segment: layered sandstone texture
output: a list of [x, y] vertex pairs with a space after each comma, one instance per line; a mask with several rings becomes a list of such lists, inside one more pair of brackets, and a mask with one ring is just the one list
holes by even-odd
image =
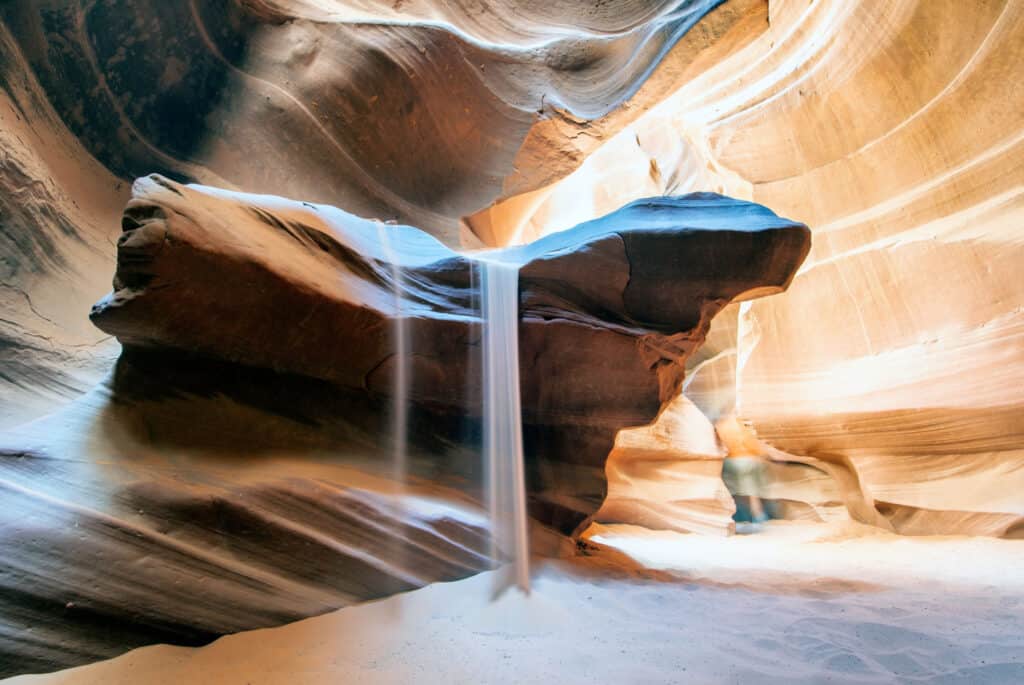
[[713, 44], [743, 15], [726, 10], [690, 39], [683, 36], [722, 0], [626, 1], [582, 4], [568, 0], [465, 3], [375, 0], [196, 0], [180, 3], [137, 1], [6, 3], [0, 11], [8, 38], [58, 115], [92, 155], [117, 176], [131, 178], [155, 172], [221, 187], [279, 194], [342, 206], [356, 214], [396, 219], [456, 239], [460, 218], [484, 208], [495, 198], [533, 188], [570, 170], [592, 143], [574, 140], [589, 121], [609, 116], [663, 62], [677, 66], [693, 61], [705, 45]]
[[[380, 235], [406, 235], [411, 229], [360, 228], [357, 250], [324, 228], [320, 205], [279, 208], [181, 184], [194, 181], [227, 190], [294, 196], [369, 217], [418, 225], [450, 245], [498, 244], [462, 218], [566, 175], [609, 135], [647, 110], [658, 98], [635, 99], [641, 86], [665, 95], [712, 50], [723, 55], [748, 39], [743, 27], [766, 24], [763, 1], [484, 3], [197, 0], [188, 3], [60, 0], [0, 5], [0, 234], [3, 486], [16, 506], [6, 509], [2, 666], [4, 672], [42, 670], [107, 656], [146, 642], [200, 643], [224, 632], [276, 623], [487, 567], [486, 534], [476, 503], [478, 428], [424, 396], [410, 416], [409, 488], [395, 491], [387, 393], [389, 362], [382, 351], [392, 322], [391, 269], [380, 267]], [[622, 390], [641, 404], [603, 417], [600, 441], [590, 426], [554, 433], [536, 422], [527, 439], [571, 458], [534, 471], [535, 483], [579, 484], [579, 497], [554, 487], [538, 490], [542, 516], [565, 527], [600, 504], [614, 425], [647, 422], [681, 378], [681, 355], [694, 347], [713, 310], [751, 286], [741, 278], [670, 308], [671, 325], [651, 314], [648, 293], [609, 303], [584, 288], [568, 295], [536, 286], [537, 309], [577, 315], [596, 306], [633, 317], [617, 344], [651, 335], [626, 357], [643, 375]], [[470, 303], [463, 269], [426, 284], [407, 280], [416, 317], [451, 335]], [[293, 321], [289, 305], [319, 303], [360, 323], [354, 302], [365, 296], [369, 328], [359, 346], [324, 315]], [[88, 307], [105, 293], [117, 268], [117, 292], [95, 316], [128, 344], [114, 366], [118, 342], [86, 321]], [[121, 222], [134, 178], [157, 172], [175, 180], [151, 185], [167, 202], [136, 198]], [[413, 364], [427, 389], [458, 367], [429, 359]], [[235, 243], [196, 241], [190, 211]], [[589, 267], [618, 263], [613, 285], [623, 286], [622, 244], [617, 255], [593, 251]], [[586, 397], [534, 396], [534, 408]], [[281, 248], [282, 263], [268, 266], [259, 247]], [[162, 223], [184, 242], [175, 245], [152, 234]], [[476, 389], [459, 386], [456, 405], [463, 411]], [[155, 285], [172, 287], [191, 312], [162, 295]], [[255, 285], [284, 298], [268, 310]], [[558, 259], [535, 264], [541, 284]], [[671, 336], [682, 319], [692, 338]], [[569, 361], [592, 358], [594, 350], [581, 349]], [[294, 325], [268, 325], [268, 313]], [[317, 344], [295, 345], [307, 331]], [[765, 283], [777, 288], [791, 273]]]
[[[146, 226], [189, 224], [174, 207], [197, 192], [291, 256], [318, 246], [284, 273], [266, 267], [246, 239], [232, 244], [245, 258], [201, 290], [174, 282], [229, 328], [237, 312], [217, 292], [252, 298], [238, 278], [302, 284], [295, 297], [322, 298], [334, 286], [302, 276], [352, 261], [311, 220], [326, 203], [358, 215], [420, 226], [448, 246], [495, 247], [525, 243], [609, 213], [640, 198], [710, 191], [757, 202], [812, 226], [814, 248], [786, 294], [724, 306], [685, 365], [684, 398], [670, 397], [653, 424], [609, 438], [607, 518], [681, 530], [727, 533], [730, 506], [712, 465], [724, 456], [707, 428], [732, 408], [752, 419], [773, 460], [770, 499], [793, 518], [852, 518], [908, 534], [965, 533], [1020, 537], [1024, 506], [1024, 343], [1021, 219], [1024, 143], [1024, 6], [1015, 0], [697, 0], [666, 2], [278, 0], [0, 2], [0, 427], [5, 428], [2, 485], [20, 505], [7, 510], [5, 571], [3, 647], [6, 672], [74, 664], [155, 640], [198, 642], [245, 625], [265, 625], [400, 588], [473, 572], [486, 565], [479, 512], [456, 477], [477, 460], [457, 444], [476, 429], [431, 411], [412, 416], [414, 497], [365, 476], [387, 461], [387, 363], [378, 370], [376, 399], [343, 383], [337, 338], [315, 349], [331, 378], [309, 373], [303, 353], [246, 360], [248, 339], [198, 352], [141, 305], [160, 300], [138, 276], [166, 277], [127, 265], [117, 305], [99, 314], [131, 342], [115, 368], [118, 344], [86, 321], [89, 306], [109, 290], [120, 238], [144, 263], [162, 263]], [[548, 520], [597, 507], [605, 469], [570, 462], [581, 451], [599, 453], [586, 431], [532, 434], [563, 456], [535, 475], [582, 485], [569, 502], [546, 495]], [[167, 202], [132, 202], [124, 239], [120, 225], [133, 180], [155, 172], [169, 178]], [[307, 199], [316, 206], [279, 210], [186, 184]], [[350, 510], [353, 527], [325, 533], [310, 492], [333, 511]], [[285, 349], [297, 332], [281, 327], [257, 332]], [[220, 609], [190, 623], [195, 593]], [[193, 270], [209, 251], [169, 252]], [[386, 287], [364, 289], [387, 317]], [[404, 525], [395, 500], [420, 513], [411, 528]], [[357, 466], [333, 464], [340, 450], [362, 461]], [[307, 575], [294, 561], [326, 559]], [[639, 385], [653, 403], [650, 369]], [[411, 557], [392, 555], [413, 537]], [[286, 599], [261, 608], [271, 590]]]
[[685, 391], [711, 419], [735, 405], [776, 451], [774, 496], [802, 517], [847, 516], [907, 534], [961, 533], [1019, 537], [1024, 533], [1024, 383], [1024, 283], [1019, 274], [1024, 261], [1024, 88], [1017, 77], [1024, 54], [1024, 6], [1011, 0], [979, 2], [770, 1], [768, 28], [690, 80], [593, 153], [574, 173], [520, 201], [501, 202], [472, 220], [506, 240], [526, 240], [589, 213], [605, 211], [638, 194], [714, 190], [754, 200], [807, 222], [814, 231], [813, 250], [787, 294], [731, 308], [717, 317], [706, 346], [691, 360]]
[[40, 416], [86, 391], [101, 379], [117, 354], [116, 342], [84, 321], [80, 313], [110, 288], [105, 274], [114, 264], [114, 242], [119, 234], [118, 219], [130, 192], [130, 183], [118, 178], [90, 156], [84, 146], [66, 127], [39, 87], [10, 33], [0, 25], [0, 398], [0, 430]]
[[714, 535], [734, 534], [734, 501], [722, 478], [723, 463], [726, 453], [713, 425], [692, 401], [680, 394], [663, 408], [656, 420], [647, 426], [623, 429], [617, 434], [614, 448], [608, 456], [605, 468], [608, 480], [608, 493], [592, 520], [601, 523], [628, 523], [656, 530], [673, 530]]
[[[36, 670], [80, 663], [153, 641], [199, 644], [221, 634], [277, 624], [437, 581], [456, 579], [492, 566], [487, 520], [480, 510], [480, 258], [519, 264], [519, 340], [530, 512], [535, 521], [568, 533], [600, 506], [605, 494], [605, 461], [618, 428], [651, 421], [665, 402], [678, 401], [687, 357], [702, 341], [716, 313], [731, 303], [785, 290], [810, 248], [810, 230], [755, 204], [708, 193], [638, 200], [611, 214], [521, 246], [466, 257], [416, 228], [363, 219], [329, 206], [178, 183], [157, 175], [139, 179], [124, 212], [112, 290], [90, 312], [94, 324], [119, 340], [124, 349], [107, 381], [51, 416], [6, 431], [0, 443], [0, 483], [13, 503], [0, 530], [13, 568], [4, 577], [0, 658]], [[403, 472], [394, 472], [389, 417], [402, 363], [408, 379], [409, 437]], [[407, 336], [408, 357], [397, 357], [395, 335]], [[720, 497], [712, 526], [729, 521]], [[542, 545], [552, 534], [537, 529], [534, 541]]]
[[[4, 548], [0, 601], [0, 674], [42, 672], [108, 658], [138, 646], [159, 642], [199, 646], [227, 633], [277, 625], [436, 582], [456, 580], [492, 567], [486, 516], [472, 499], [431, 471], [429, 480], [411, 465], [407, 483], [398, 484], [384, 465], [390, 454], [336, 411], [333, 428], [325, 430], [302, 419], [293, 400], [297, 392], [270, 378], [280, 394], [291, 395], [277, 408], [248, 404], [237, 386], [227, 387], [225, 370], [188, 364], [159, 379], [155, 372], [145, 375], [156, 388], [136, 394], [103, 385], [66, 408], [31, 425], [7, 432], [0, 442], [0, 487], [5, 505], [0, 516], [0, 542]], [[189, 375], [221, 377], [219, 393], [200, 395], [178, 379]]]
[[[764, 26], [765, 0], [585, 3], [521, 0], [470, 5], [432, 1], [211, 0], [171, 3], [155, 0], [84, 2], [62, 0], [0, 4], [0, 260], [3, 310], [0, 427], [44, 415], [97, 383], [117, 352], [116, 345], [85, 322], [81, 312], [107, 290], [119, 217], [134, 179], [157, 171], [173, 179], [250, 192], [277, 194], [340, 206], [357, 215], [402, 221], [426, 229], [450, 245], [497, 244], [460, 221], [499, 199], [535, 189], [566, 175], [607, 136], [649, 108], [657, 98], [636, 99], [639, 88], [668, 94], [687, 70], [697, 70], [706, 53], [732, 50], [748, 25]], [[560, 225], [565, 228], [607, 212], [599, 212]]]
[[[0, 442], [0, 485], [7, 497], [0, 533], [9, 567], [2, 577], [0, 661], [9, 670], [41, 670], [88, 661], [152, 642], [199, 644], [225, 633], [273, 625], [426, 584], [463, 577], [491, 566], [487, 520], [480, 509], [479, 413], [479, 264], [414, 228], [364, 220], [332, 207], [179, 184], [155, 175], [138, 181], [124, 214], [113, 291], [92, 309], [94, 324], [118, 338], [125, 348], [107, 381], [53, 415], [6, 431]], [[809, 229], [750, 203], [701, 193], [638, 201], [612, 214], [518, 248], [490, 252], [482, 257], [520, 263], [520, 345], [530, 511], [535, 520], [567, 532], [598, 508], [605, 494], [605, 460], [619, 427], [650, 422], [664, 402], [678, 396], [687, 354], [699, 344], [715, 313], [731, 302], [785, 289], [809, 250]], [[405, 471], [393, 472], [388, 418], [396, 370], [394, 331], [400, 324], [408, 334], [411, 417]], [[706, 516], [711, 527], [728, 525], [727, 493]], [[705, 431], [694, 452], [713, 450], [714, 435]]]

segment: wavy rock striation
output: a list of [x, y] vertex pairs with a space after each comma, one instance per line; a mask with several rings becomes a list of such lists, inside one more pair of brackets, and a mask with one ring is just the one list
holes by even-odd
[[117, 348], [85, 323], [80, 313], [103, 292], [117, 217], [129, 196], [130, 180], [157, 170], [176, 179], [331, 202], [363, 216], [397, 218], [425, 228], [449, 244], [486, 242], [494, 237], [481, 225], [460, 222], [497, 199], [539, 188], [574, 170], [591, 150], [716, 55], [727, 54], [767, 26], [766, 0], [685, 0], [653, 3], [630, 1], [585, 6], [570, 2], [461, 3], [306, 0], [191, 0], [179, 4], [144, 0], [125, 5], [113, 2], [4, 3], [0, 8], [0, 111], [4, 157], [0, 168], [3, 282], [0, 334], [4, 341], [0, 428], [42, 415], [81, 394], [102, 377]]
[[400, 219], [425, 228], [450, 244], [488, 241], [489, 233], [461, 228], [460, 217], [483, 209], [494, 200], [545, 185], [574, 169], [605, 135], [632, 120], [653, 101], [639, 90], [666, 93], [707, 54], [732, 51], [750, 21], [766, 28], [766, 0], [689, 0], [654, 3], [631, 1], [585, 6], [570, 2], [461, 3], [306, 0], [226, 0], [4, 3], [0, 7], [0, 227], [2, 391], [0, 428], [40, 416], [80, 395], [101, 379], [117, 352], [116, 345], [86, 324], [81, 314], [106, 288], [117, 222], [134, 178], [157, 170], [176, 179], [331, 202], [361, 215]]
[[[170, 183], [149, 187], [167, 202], [132, 202], [121, 249], [119, 301], [98, 316], [131, 341], [112, 370], [117, 343], [88, 324], [84, 314], [108, 286], [119, 219], [134, 177], [157, 171], [176, 179], [338, 203], [357, 214], [414, 222], [450, 244], [488, 242], [490, 233], [462, 220], [500, 198], [540, 188], [574, 169], [608, 135], [639, 115], [682, 77], [700, 69], [705, 51], [726, 55], [767, 26], [765, 0], [600, 3], [590, 7], [570, 2], [461, 3], [303, 0], [0, 3], [0, 393], [0, 484], [14, 505], [4, 511], [0, 670], [6, 673], [74, 665], [155, 640], [195, 644], [224, 632], [276, 623], [489, 566], [476, 489], [478, 428], [459, 416], [476, 405], [472, 357], [417, 356], [408, 491], [394, 492], [385, 440], [391, 315], [390, 271], [374, 249], [379, 228], [347, 216], [325, 231], [324, 207], [240, 207], [236, 197]], [[603, 372], [623, 388], [592, 384], [595, 399], [536, 391], [527, 441], [562, 456], [533, 464], [534, 513], [566, 528], [597, 507], [605, 488], [602, 464], [617, 425], [646, 422], [681, 376], [681, 355], [692, 349], [718, 301], [703, 307], [684, 297], [664, 321], [648, 314], [640, 289], [626, 298], [625, 241], [597, 244], [573, 273], [562, 259], [536, 259], [529, 291], [535, 330], [560, 330], [552, 339], [571, 341], [598, 307], [610, 316], [596, 347], [539, 349], [537, 357], [570, 369], [611, 349], [642, 375], [611, 364]], [[450, 342], [474, 352], [478, 329], [462, 266], [449, 273], [407, 272], [420, 350]], [[189, 211], [222, 230], [236, 216], [250, 237], [191, 250], [151, 235], [161, 220], [189, 236]], [[297, 307], [320, 304], [328, 310], [294, 321], [286, 305], [274, 313], [295, 326], [267, 326], [265, 304], [245, 287], [259, 283]], [[359, 347], [326, 320], [338, 312], [378, 327]], [[155, 283], [206, 309], [187, 313], [166, 305]], [[284, 262], [269, 267], [248, 240], [284, 248]], [[619, 300], [586, 287], [596, 272], [613, 276]], [[540, 419], [594, 414], [575, 431]], [[710, 300], [730, 297], [748, 286], [723, 282]], [[254, 315], [232, 332], [251, 336], [230, 341], [232, 317]], [[192, 267], [188, 281], [169, 276], [174, 266]], [[316, 348], [294, 344], [306, 332], [318, 336]], [[452, 378], [464, 378], [449, 395], [436, 391]], [[351, 304], [366, 296], [365, 321]], [[420, 313], [436, 306], [444, 325]], [[567, 287], [551, 289], [552, 269]], [[347, 255], [356, 237], [364, 256]], [[220, 278], [201, 269], [213, 259]], [[263, 355], [254, 335], [275, 349]]]
[[735, 504], [722, 478], [723, 461], [726, 454], [716, 435], [715, 428], [697, 406], [682, 394], [665, 406], [652, 425], [619, 430], [605, 467], [608, 480], [608, 493], [592, 520], [597, 523], [628, 523], [652, 529], [720, 535], [732, 534], [735, 530], [733, 519]]
[[694, 401], [712, 416], [735, 403], [797, 471], [782, 480], [822, 485], [789, 490], [820, 514], [840, 503], [857, 519], [909, 534], [960, 533], [1020, 537], [1024, 520], [1022, 354], [1021, 208], [1024, 89], [1008, 76], [1022, 60], [1024, 9], [1015, 1], [955, 2], [822, 0], [810, 3], [784, 0], [770, 4], [770, 27], [686, 83], [591, 155], [575, 173], [527, 198], [514, 198], [489, 210], [488, 231], [499, 240], [528, 240], [643, 195], [713, 190], [765, 204], [813, 225], [816, 239], [809, 258], [786, 294], [722, 312], [708, 338], [714, 342], [686, 382]]
[[[577, 152], [568, 160], [549, 143], [573, 141], [588, 120], [605, 116], [630, 97], [692, 27], [722, 0], [627, 1], [583, 6], [578, 3], [529, 0], [512, 3], [371, 2], [271, 2], [264, 0], [193, 0], [177, 3], [137, 0], [128, 11], [117, 2], [5, 3], [0, 16], [55, 110], [93, 156], [122, 179], [158, 171], [178, 179], [336, 203], [358, 214], [406, 221], [457, 242], [460, 218], [486, 207], [512, 184], [521, 192], [540, 182], [520, 177], [530, 161], [546, 155], [556, 169], [571, 168], [582, 160]], [[723, 28], [699, 33], [669, 62], [686, 62], [738, 20], [731, 14], [715, 20]], [[553, 121], [534, 135], [530, 129], [543, 121]]]
[[[642, 311], [642, 302], [581, 287], [552, 291], [550, 274], [587, 284], [597, 272], [622, 286], [624, 248], [611, 241], [582, 255], [578, 273], [564, 259], [538, 260], [522, 294], [530, 328], [577, 347], [533, 350], [594, 382], [578, 393], [532, 395], [528, 439], [551, 458], [533, 462], [534, 514], [567, 527], [600, 504], [613, 426], [645, 424], [687, 370], [684, 390], [649, 427], [623, 434], [608, 466], [608, 517], [685, 530], [726, 531], [728, 523], [706, 421], [737, 405], [776, 450], [771, 498], [792, 517], [850, 517], [906, 533], [967, 533], [1020, 537], [1024, 518], [1020, 241], [1024, 91], [1016, 75], [1024, 47], [1024, 9], [1013, 0], [730, 0], [726, 2], [455, 2], [359, 0], [140, 0], [131, 2], [0, 3], [0, 384], [0, 426], [43, 415], [89, 388], [110, 366], [117, 346], [88, 326], [83, 313], [106, 290], [129, 179], [156, 171], [177, 179], [336, 203], [355, 213], [418, 224], [447, 244], [521, 244], [603, 215], [641, 197], [713, 191], [761, 203], [814, 225], [814, 248], [785, 295], [723, 306], [697, 349]], [[200, 641], [213, 633], [294, 618], [286, 606], [261, 607], [262, 588], [273, 587], [303, 615], [381, 591], [381, 585], [339, 589], [327, 577], [303, 578], [292, 563], [260, 564], [268, 529], [291, 557], [345, 543], [349, 558], [367, 560], [365, 532], [332, 530], [328, 540], [309, 536], [320, 524], [301, 497], [325, 483], [342, 508], [374, 503], [365, 521], [384, 521], [396, 494], [331, 461], [359, 457], [358, 473], [379, 469], [388, 454], [379, 442], [393, 362], [386, 357], [394, 304], [386, 256], [366, 245], [410, 230], [371, 225], [325, 209], [152, 181], [128, 212], [119, 296], [99, 315], [130, 344], [106, 384], [59, 414], [4, 434], [3, 486], [33, 518], [11, 509], [0, 530], [11, 539], [4, 590], [4, 667], [76, 664], [147, 640]], [[472, 484], [476, 426], [451, 416], [477, 406], [472, 356], [440, 354], [445, 339], [474, 351], [475, 307], [465, 291], [471, 270], [455, 260], [449, 272], [409, 263], [405, 281], [420, 350], [410, 474], [461, 506], [419, 518], [432, 541], [405, 562], [376, 546], [370, 569], [399, 585], [420, 562], [429, 569], [416, 583], [482, 567]], [[191, 623], [180, 595], [162, 593], [181, 578], [194, 593], [201, 577], [223, 596], [224, 622]], [[378, 330], [355, 346], [311, 307], [317, 302]], [[273, 327], [248, 283], [294, 298], [276, 312], [290, 325]], [[599, 310], [627, 332], [594, 332], [600, 351], [573, 336]], [[190, 547], [163, 576], [145, 562], [178, 537]], [[575, 432], [536, 420], [544, 414], [596, 418]], [[583, 361], [604, 350], [629, 362], [593, 370]], [[181, 311], [153, 283], [195, 299], [193, 311]], [[182, 232], [179, 246], [153, 236], [161, 225]], [[238, 239], [222, 245], [198, 229], [205, 225]], [[174, 527], [192, 515], [210, 523], [204, 530]], [[659, 344], [641, 354], [634, 341], [650, 333]], [[296, 343], [306, 331], [319, 336], [314, 350]], [[191, 269], [192, 282], [174, 280], [175, 266]], [[435, 544], [455, 563], [432, 561]], [[673, 312], [673, 326], [701, 314]], [[82, 562], [119, 573], [87, 574]], [[99, 636], [98, 623], [128, 628]], [[258, 246], [280, 247], [281, 264]], [[160, 506], [137, 508], [140, 492]], [[57, 568], [81, 582], [62, 585]]]
[[239, 403], [236, 396], [212, 398], [186, 394], [183, 388], [170, 386], [176, 397], [139, 400], [121, 393], [113, 405], [101, 388], [39, 424], [7, 435], [0, 451], [0, 485], [6, 505], [0, 518], [5, 570], [0, 579], [0, 673], [39, 672], [106, 658], [151, 642], [201, 645], [222, 634], [280, 624], [438, 581], [457, 579], [491, 567], [486, 520], [473, 503], [451, 487], [419, 481], [399, 489], [387, 476], [357, 465], [356, 455], [376, 455], [371, 444], [344, 442], [349, 464], [336, 457], [340, 443], [307, 424]]
[[81, 394], [101, 379], [117, 353], [117, 344], [85, 323], [81, 313], [108, 288], [103, 273], [111, 269], [117, 220], [130, 189], [88, 155], [45, 98], [6, 27], [0, 25], [0, 398], [0, 429], [40, 416]]
[[[478, 264], [412, 227], [369, 222], [331, 207], [184, 185], [156, 176], [140, 179], [125, 211], [113, 292], [94, 308], [93, 321], [125, 346], [109, 381], [61, 412], [5, 433], [1, 442], [0, 485], [11, 502], [0, 530], [10, 567], [1, 577], [0, 662], [8, 672], [70, 666], [156, 641], [198, 645], [220, 634], [281, 623], [428, 583], [459, 578], [491, 566], [486, 521], [479, 510], [479, 312], [475, 305]], [[599, 507], [606, 491], [604, 463], [618, 427], [649, 422], [664, 401], [677, 395], [687, 354], [699, 344], [715, 313], [730, 302], [784, 289], [809, 249], [809, 229], [758, 206], [710, 194], [637, 201], [618, 212], [523, 247], [485, 255], [520, 262], [521, 368], [531, 516], [546, 525], [568, 532]], [[410, 338], [411, 413], [408, 464], [403, 474], [392, 471], [388, 418], [396, 318], [404, 319]], [[536, 545], [553, 544], [551, 533], [537, 527]]]

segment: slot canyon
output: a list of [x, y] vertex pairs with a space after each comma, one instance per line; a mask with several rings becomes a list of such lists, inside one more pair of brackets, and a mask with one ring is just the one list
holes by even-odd
[[0, 677], [21, 685], [223, 683], [1024, 683], [1024, 0], [0, 0]]

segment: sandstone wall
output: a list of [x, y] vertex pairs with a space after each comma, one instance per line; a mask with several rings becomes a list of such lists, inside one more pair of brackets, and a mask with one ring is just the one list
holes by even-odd
[[[738, 403], [763, 437], [780, 450], [823, 471], [840, 483], [854, 516], [910, 534], [959, 532], [1019, 536], [1024, 512], [1024, 319], [1022, 315], [1024, 250], [1024, 88], [1019, 77], [1024, 50], [1024, 4], [1012, 1], [810, 1], [771, 1], [768, 30], [682, 87], [597, 151], [572, 175], [547, 189], [513, 219], [509, 238], [560, 229], [563, 214], [615, 205], [641, 187], [673, 191], [711, 188], [754, 200], [811, 225], [815, 242], [810, 256], [788, 293], [749, 304], [731, 320], [718, 319], [724, 354], [688, 379], [698, 404], [719, 406], [739, 357]], [[740, 338], [730, 353], [729, 335]]]

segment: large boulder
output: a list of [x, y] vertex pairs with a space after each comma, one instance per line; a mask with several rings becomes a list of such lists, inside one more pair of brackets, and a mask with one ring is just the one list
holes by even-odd
[[[113, 292], [94, 307], [91, 320], [130, 350], [167, 351], [321, 381], [325, 389], [383, 398], [393, 393], [399, 364], [408, 366], [408, 399], [417, 410], [446, 418], [480, 417], [480, 257], [520, 264], [520, 369], [522, 408], [533, 514], [567, 531], [596, 509], [605, 495], [603, 465], [618, 428], [649, 423], [664, 404], [678, 395], [687, 356], [700, 345], [714, 315], [728, 303], [784, 290], [809, 249], [809, 229], [755, 204], [704, 193], [636, 201], [613, 213], [526, 245], [476, 256], [456, 253], [419, 229], [361, 219], [332, 207], [184, 185], [154, 175], [138, 181], [124, 216]], [[396, 327], [404, 327], [407, 356], [397, 357]]]

